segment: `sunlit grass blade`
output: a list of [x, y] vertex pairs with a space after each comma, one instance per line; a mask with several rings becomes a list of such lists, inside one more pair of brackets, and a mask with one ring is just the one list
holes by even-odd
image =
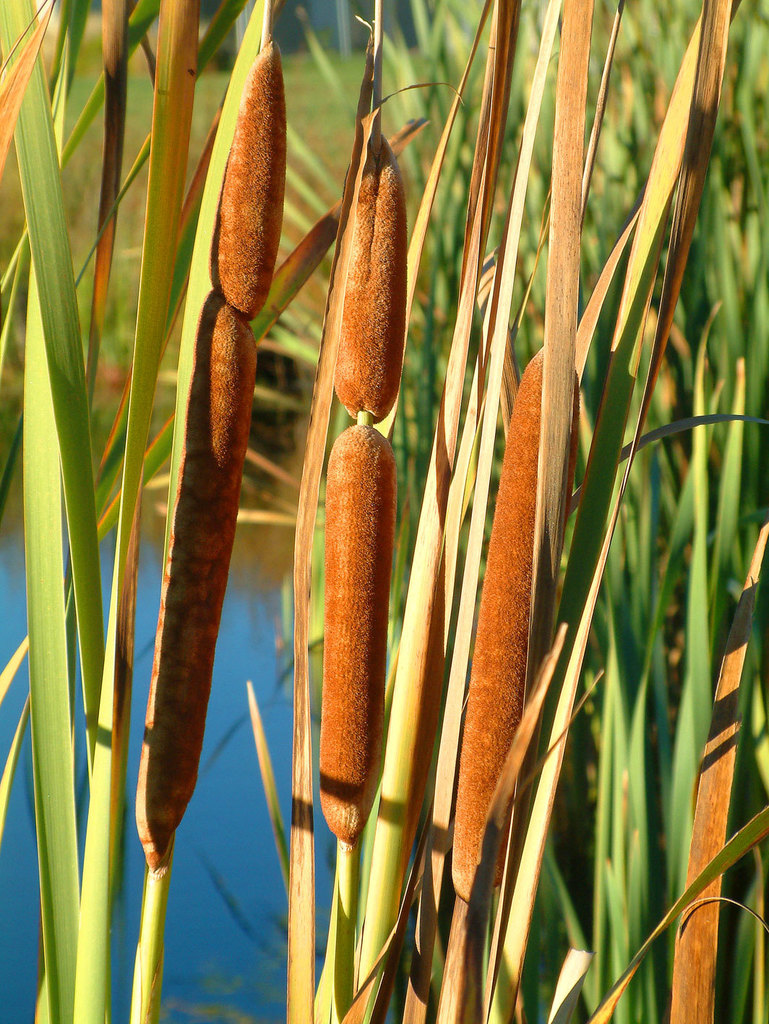
[[23, 416], [19, 416], [16, 428], [13, 435], [0, 476], [0, 521], [1, 523], [21, 447], [23, 434]]
[[[747, 646], [750, 635], [759, 574], [769, 533], [769, 520], [760, 533], [727, 642], [716, 689], [713, 716], [701, 766], [687, 873], [688, 885], [720, 848], [725, 838], [732, 787], [739, 721], [738, 698]], [[680, 1024], [691, 1019], [706, 1020], [713, 1018], [715, 1007], [715, 981], [719, 911], [719, 902], [710, 902], [691, 913], [681, 925], [677, 939], [674, 964], [670, 1024]], [[720, 879], [703, 891], [703, 898], [719, 897], [721, 889]]]
[[[111, 739], [113, 724], [113, 689], [117, 647], [117, 627], [120, 616], [125, 566], [141, 481], [143, 461], [168, 308], [183, 195], [195, 79], [189, 72], [196, 67], [199, 5], [194, 1], [179, 7], [164, 2], [159, 27], [152, 143], [140, 285], [121, 495], [102, 695], [99, 708], [99, 728]], [[106, 742], [98, 745], [94, 765], [84, 861], [76, 1004], [77, 1019], [102, 1019], [106, 1006], [109, 951], [109, 829], [103, 825], [109, 818], [112, 771], [112, 745]], [[156, 951], [158, 943], [144, 942]]]
[[[686, 624], [688, 636], [697, 637], [697, 643], [690, 644], [686, 652], [685, 671], [675, 736], [670, 818], [667, 823], [669, 894], [679, 890], [685, 883], [693, 812], [693, 797], [698, 769], [710, 722], [711, 686], [712, 673], [708, 629], [707, 589], [709, 516], [709, 483], [707, 469], [709, 431], [698, 431], [694, 433], [691, 471], [694, 478], [694, 529], [687, 591]], [[701, 415], [705, 409], [705, 345], [703, 340], [698, 357], [695, 378], [694, 410]]]
[[[71, 253], [65, 218], [58, 156], [48, 95], [41, 64], [38, 60], [29, 81], [17, 124], [15, 139], [33, 263], [36, 272], [61, 464], [77, 617], [83, 688], [90, 757], [93, 753], [96, 733], [96, 714], [103, 661], [103, 624], [98, 544], [96, 534], [90, 426]], [[5, 51], [26, 28], [34, 13], [30, 0], [17, 0], [0, 6], [0, 34]]]
[[0, 674], [0, 705], [1, 707], [9, 688], [29, 649], [29, 643], [27, 637], [20, 644]]
[[289, 858], [284, 825], [278, 800], [272, 763], [259, 709], [252, 683], [248, 681], [247, 690], [249, 710], [264, 791], [274, 835], [277, 852], [287, 894], [289, 889]]
[[30, 707], [43, 949], [50, 1020], [72, 1024], [79, 907], [79, 874], [75, 818], [74, 759], [71, 738], [72, 712], [66, 638], [60, 477], [59, 458], [38, 293], [33, 272], [28, 306], [25, 381], [24, 495], [27, 614], [29, 637]]
[[134, 519], [125, 566], [117, 624], [112, 739], [112, 760], [109, 829], [110, 843], [109, 859], [110, 891], [113, 898], [123, 874], [124, 826], [129, 817], [125, 815], [126, 802], [125, 797], [129, 746], [131, 701], [133, 682], [135, 627], [138, 575], [140, 516], [141, 505], [139, 500]]
[[613, 356], [596, 424], [559, 610], [559, 618], [576, 623], [602, 541], [599, 523], [603, 525], [611, 501], [614, 473], [611, 467], [620, 449], [639, 358], [638, 346], [659, 258], [663, 229], [683, 150], [683, 131], [693, 86], [699, 26], [687, 49], [659, 136], [640, 211], [627, 268], [622, 300], [612, 343]]
[[0, 780], [0, 849], [1, 849], [11, 790], [14, 779], [22, 744], [24, 739], [29, 718], [29, 696], [24, 705], [11, 745]]

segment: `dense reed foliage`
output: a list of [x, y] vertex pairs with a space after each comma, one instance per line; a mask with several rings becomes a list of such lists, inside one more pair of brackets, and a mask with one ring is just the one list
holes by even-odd
[[[245, 3], [225, 0], [205, 27], [195, 2], [103, 0], [104, 74], [65, 135], [89, 0], [64, 2], [43, 65], [33, 0], [0, 3], [0, 174], [13, 136], [25, 222], [1, 276], [0, 389], [17, 416], [12, 441], [0, 454], [0, 517], [13, 479], [23, 480], [28, 637], [1, 657], [0, 702], [29, 651], [29, 696], [0, 780], [0, 823], [4, 818], [24, 736], [30, 730], [40, 884], [40, 986], [29, 996], [42, 1020], [100, 1024], [111, 1016], [110, 939], [119, 856], [138, 769], [127, 757], [141, 490], [164, 465], [171, 471], [165, 546], [178, 551], [182, 524], [204, 548], [226, 504], [229, 545], [240, 469], [211, 484], [234, 445], [242, 464], [253, 388], [253, 337], [315, 366], [296, 524], [293, 587], [293, 807], [279, 809], [256, 698], [250, 695], [259, 759], [279, 845], [289, 833], [288, 1021], [580, 1021], [769, 1021], [764, 891], [769, 823], [769, 605], [758, 584], [768, 530], [769, 260], [768, 26], [757, 4], [712, 0], [623, 11], [571, 0], [532, 9], [510, 0], [410, 0], [417, 47], [409, 50], [398, 25], [360, 60], [360, 91], [341, 85], [334, 62], [309, 29], [307, 43], [327, 84], [349, 103], [348, 174], [334, 178], [288, 114], [287, 200], [279, 258], [285, 103], [262, 2], [256, 4], [199, 165], [187, 167], [200, 79]], [[93, 393], [111, 307], [124, 284], [112, 275], [113, 227], [149, 166], [131, 369], [103, 452], [94, 443]], [[142, 834], [149, 851], [131, 1021], [160, 1019], [164, 914], [172, 883], [174, 812], [158, 842]], [[483, 721], [510, 719], [478, 806], [465, 810], [478, 786], [459, 793], [471, 840], [453, 866], [454, 815], [467, 685], [515, 633], [517, 706], [485, 676], [480, 713], [470, 697], [467, 738], [472, 769], [490, 757]], [[92, 271], [76, 280], [63, 172], [103, 105], [105, 142]], [[128, 57], [143, 43], [152, 53], [154, 93], [151, 132], [127, 174], [122, 168]], [[209, 670], [227, 564], [216, 559], [213, 602], [198, 600], [205, 638], [177, 639], [171, 658]], [[340, 843], [329, 935], [316, 928], [315, 871], [332, 839], [312, 803], [319, 783], [322, 807]], [[151, 437], [160, 361], [177, 320], [180, 324], [175, 422]], [[216, 523], [183, 504], [191, 434], [205, 438], [200, 499]], [[219, 339], [229, 358], [203, 351], [210, 303], [230, 323]], [[23, 339], [23, 398], [16, 402], [8, 371], [15, 330]], [[484, 578], [494, 598], [494, 622], [475, 629]], [[526, 467], [499, 480], [503, 451], [527, 450]], [[542, 375], [535, 399], [518, 379], [533, 356]], [[196, 603], [180, 599], [170, 617], [189, 626]], [[87, 785], [76, 787], [76, 750], [86, 749]], [[114, 563], [105, 567], [98, 541], [112, 531]], [[233, 233], [251, 228], [232, 270]], [[173, 799], [187, 805], [196, 762]], [[319, 752], [313, 741], [323, 702], [326, 721]], [[488, 544], [494, 512], [507, 531]], [[249, 213], [266, 201], [264, 231]], [[196, 579], [208, 560], [184, 562]]]

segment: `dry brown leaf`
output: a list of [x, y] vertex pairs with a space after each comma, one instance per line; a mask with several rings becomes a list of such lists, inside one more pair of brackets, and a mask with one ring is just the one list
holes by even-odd
[[19, 54], [10, 69], [6, 66], [0, 84], [0, 179], [1, 179], [27, 84], [31, 75], [52, 13], [54, 0], [45, 0], [43, 7], [48, 6], [29, 39], [21, 46]]
[[[739, 688], [750, 634], [759, 574], [769, 534], [769, 519], [760, 532], [744, 587], [735, 613], [719, 675], [710, 730], [701, 767], [687, 873], [687, 888], [722, 847], [725, 840], [739, 728]], [[677, 936], [672, 983], [671, 1024], [713, 1022], [715, 1005], [715, 981], [721, 884], [720, 876], [701, 893], [704, 901], [683, 918]]]

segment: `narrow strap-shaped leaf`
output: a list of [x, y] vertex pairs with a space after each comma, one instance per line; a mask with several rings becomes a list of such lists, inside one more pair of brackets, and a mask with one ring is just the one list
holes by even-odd
[[[16, 146], [33, 263], [36, 275], [61, 463], [77, 617], [83, 688], [91, 757], [95, 746], [96, 718], [103, 660], [103, 621], [91, 451], [90, 424], [72, 262], [63, 204], [63, 195], [49, 99], [40, 61], [30, 77], [16, 128]], [[31, 0], [14, 0], [0, 5], [0, 35], [6, 51], [31, 20], [34, 12]]]
[[[125, 592], [122, 584], [139, 491], [158, 367], [166, 323], [183, 194], [195, 82], [199, 6], [196, 0], [180, 5], [164, 0], [160, 19], [151, 152], [144, 243], [119, 517], [103, 683], [99, 708], [99, 731], [110, 738], [113, 725], [113, 692], [117, 647], [117, 628]], [[109, 830], [103, 826], [109, 818], [113, 749], [108, 741], [96, 746], [85, 848], [76, 994], [77, 1021], [103, 1020], [106, 1002], [109, 955]]]
[[31, 276], [27, 322], [25, 384], [24, 488], [25, 554], [29, 643], [30, 705], [43, 947], [50, 1020], [72, 1024], [78, 925], [79, 876], [75, 818], [74, 773], [66, 638], [59, 456], [38, 295], [34, 272]]
[[87, 370], [89, 394], [93, 393], [101, 334], [103, 326], [111, 267], [117, 215], [112, 209], [120, 187], [127, 98], [127, 58], [128, 0], [102, 0], [102, 41], [105, 82], [105, 124], [98, 226], [100, 233], [96, 254], [89, 335]]
[[592, 0], [565, 0], [557, 81], [549, 245], [545, 310], [541, 432], [538, 469], [528, 673], [531, 680], [550, 643], [565, 517], [566, 485], [574, 395], [573, 369], [575, 360], [579, 288], [579, 256], [581, 233], [582, 177], [589, 52], [593, 10]]
[[[750, 633], [759, 574], [769, 534], [769, 520], [760, 532], [726, 646], [716, 689], [713, 717], [701, 767], [687, 873], [687, 886], [691, 884], [699, 873], [719, 851], [725, 839], [734, 770], [739, 724], [739, 688]], [[674, 963], [670, 1024], [683, 1024], [687, 1021], [709, 1021], [714, 1019], [716, 958], [718, 943], [719, 902], [707, 902], [682, 921], [677, 939]], [[718, 897], [722, 891], [719, 878], [703, 892], [703, 897]]]
[[27, 697], [13, 738], [0, 781], [0, 849], [2, 846], [2, 842], [7, 815], [9, 800], [22, 743], [24, 739], [29, 718], [29, 697]]
[[289, 866], [288, 847], [278, 799], [272, 762], [257, 700], [250, 680], [247, 684], [248, 703], [251, 721], [265, 796], [275, 839], [277, 853], [287, 893], [289, 886]]
[[704, 0], [696, 70], [678, 191], [673, 217], [670, 242], [658, 312], [649, 377], [650, 385], [645, 391], [639, 427], [640, 432], [650, 404], [653, 385], [659, 372], [680, 291], [708, 167], [718, 111], [725, 65], [730, 22], [741, 0]]
[[24, 42], [17, 54], [11, 67], [5, 69], [5, 75], [0, 82], [0, 179], [1, 179], [27, 83], [32, 73], [43, 38], [47, 29], [53, 7], [53, 0], [48, 0], [48, 5], [35, 29]]

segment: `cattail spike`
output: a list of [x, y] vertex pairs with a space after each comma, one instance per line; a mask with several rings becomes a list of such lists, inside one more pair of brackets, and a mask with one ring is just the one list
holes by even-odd
[[265, 303], [270, 289], [281, 234], [286, 170], [286, 113], [282, 66], [279, 47], [272, 39], [258, 54], [246, 79], [240, 104], [235, 132], [223, 183], [211, 254], [211, 280], [230, 305], [252, 320]]
[[203, 307], [198, 326], [184, 440], [161, 601], [136, 800], [137, 827], [150, 870], [160, 868], [195, 787], [209, 697], [215, 649], [227, 579], [239, 502], [242, 473], [250, 426], [257, 352], [250, 326], [215, 293], [210, 293]]
[[326, 495], [325, 605], [323, 690], [320, 744], [320, 795], [323, 812], [330, 829], [341, 842], [353, 847], [367, 821], [378, 783], [382, 741], [389, 594], [395, 525], [396, 487], [395, 461], [389, 442], [371, 425], [353, 425], [337, 438], [329, 459]]
[[[456, 893], [468, 902], [481, 851], [486, 815], [508, 751], [522, 716], [526, 678], [541, 411], [543, 352], [532, 359], [522, 377], [511, 418], [495, 510], [479, 613], [461, 752], [456, 808], [453, 855], [453, 878]], [[569, 469], [569, 491], [573, 481], [576, 451], [579, 393], [576, 375]], [[504, 862], [504, 845], [497, 866], [495, 885], [500, 883]]]
[[376, 423], [384, 418], [395, 403], [400, 382], [405, 334], [407, 249], [405, 194], [397, 161], [387, 140], [382, 137], [378, 154], [370, 144], [359, 192], [350, 265], [346, 286], [335, 382], [336, 394], [354, 419], [363, 410], [372, 412]]

